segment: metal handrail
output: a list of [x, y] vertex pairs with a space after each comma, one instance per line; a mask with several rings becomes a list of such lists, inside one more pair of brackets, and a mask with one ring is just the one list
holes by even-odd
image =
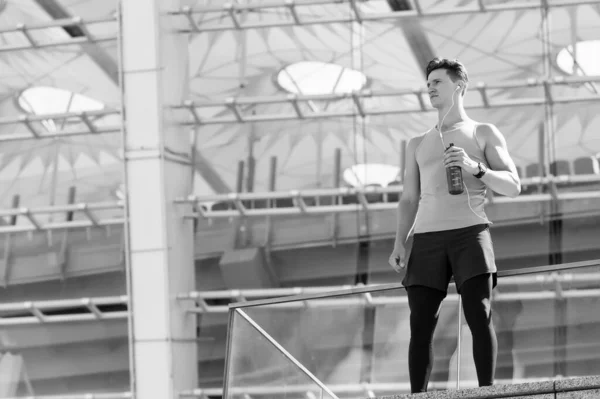
[[[193, 291], [189, 293], [181, 294], [177, 295], [177, 299], [183, 300], [206, 301], [228, 299], [237, 300], [237, 302], [244, 302], [252, 298], [272, 298], [286, 296], [324, 293], [361, 287], [367, 288], [370, 287], [374, 288], [380, 286], [379, 284], [364, 284], [360, 283], [355, 285], [325, 286], [311, 287], [271, 288], [218, 290], [208, 291]], [[600, 282], [600, 272], [592, 273], [570, 274], [553, 274], [546, 276], [520, 275], [515, 273], [514, 275], [504, 275], [505, 271], [500, 271], [499, 274], [505, 280], [503, 284], [522, 285], [537, 285], [541, 283], [551, 284], [562, 283]], [[510, 272], [516, 272], [516, 270]]]
[[[297, 295], [268, 299], [256, 300], [229, 304], [229, 309], [234, 309], [270, 305], [281, 304], [291, 302], [303, 302], [318, 299], [323, 299], [341, 296], [364, 294], [402, 289], [405, 287], [400, 283], [378, 285], [374, 287], [372, 286], [359, 287], [329, 292]], [[600, 259], [592, 260], [535, 267], [525, 268], [517, 270], [498, 271], [498, 278], [540, 273], [546, 273], [577, 269], [596, 266], [600, 266]]]

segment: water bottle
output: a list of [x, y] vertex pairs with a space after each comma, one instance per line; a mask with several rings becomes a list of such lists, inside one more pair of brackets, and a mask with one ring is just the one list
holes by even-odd
[[[446, 167], [447, 182], [448, 186], [448, 190], [451, 195], [457, 195], [463, 193], [464, 189], [463, 184], [462, 171], [461, 167], [457, 166]], [[447, 149], [453, 146], [455, 144], [450, 143]]]

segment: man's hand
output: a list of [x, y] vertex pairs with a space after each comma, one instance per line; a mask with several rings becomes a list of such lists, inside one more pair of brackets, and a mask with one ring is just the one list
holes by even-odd
[[459, 166], [466, 172], [474, 175], [479, 172], [478, 163], [470, 158], [463, 148], [453, 146], [448, 148], [445, 152], [444, 159], [444, 163], [445, 167], [455, 166]]
[[390, 265], [396, 272], [400, 273], [402, 269], [406, 267], [405, 257], [406, 253], [405, 247], [402, 245], [396, 245], [391, 255], [390, 256], [388, 261]]

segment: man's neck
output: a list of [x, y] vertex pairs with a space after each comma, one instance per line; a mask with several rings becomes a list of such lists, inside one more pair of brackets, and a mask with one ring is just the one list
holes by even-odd
[[456, 106], [448, 112], [448, 109], [438, 110], [438, 122], [436, 127], [439, 131], [442, 120], [443, 118], [443, 126], [441, 127], [442, 131], [447, 131], [453, 129], [462, 124], [470, 121], [470, 119], [462, 106]]

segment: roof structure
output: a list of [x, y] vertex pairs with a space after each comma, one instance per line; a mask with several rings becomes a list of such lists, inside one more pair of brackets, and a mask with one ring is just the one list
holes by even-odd
[[[496, 124], [507, 138], [508, 146], [517, 164], [523, 167], [539, 160], [539, 130], [551, 110], [554, 122], [545, 147], [546, 159], [573, 159], [600, 153], [598, 101], [599, 76], [588, 75], [576, 64], [573, 76], [561, 70], [556, 62], [557, 54], [578, 42], [600, 38], [600, 6], [594, 1], [506, 1], [430, 0], [390, 2], [378, 0], [366, 1], [313, 0], [309, 1], [240, 1], [230, 5], [222, 1], [191, 2], [192, 6], [171, 13], [182, 22], [180, 33], [189, 35], [189, 103], [167, 105], [184, 110], [180, 123], [190, 124], [192, 155], [196, 172], [194, 195], [230, 192], [238, 188], [239, 161], [255, 162], [254, 180], [243, 188], [258, 191], [333, 187], [336, 149], [340, 148], [342, 170], [358, 164], [401, 165], [401, 142], [423, 133], [436, 122], [425, 93], [424, 64], [434, 56], [460, 59], [468, 68], [471, 84], [465, 102], [471, 118]], [[3, 183], [0, 202], [8, 208], [15, 193], [21, 195], [21, 205], [33, 206], [65, 203], [68, 187], [77, 186], [77, 200], [94, 201], [116, 200], [115, 192], [122, 182], [120, 116], [121, 93], [118, 82], [118, 26], [115, 2], [62, 0], [6, 2], [0, 14], [1, 58], [0, 179]], [[366, 83], [359, 91], [339, 92], [338, 82], [327, 86], [331, 92], [305, 95], [301, 86], [292, 94], [278, 82], [278, 74], [289, 66], [305, 61], [338, 66], [340, 71], [358, 71], [366, 76]], [[18, 97], [26, 88], [53, 87], [84, 95], [105, 105], [103, 109], [82, 115], [65, 107], [61, 115], [47, 118], [26, 112], [19, 104]], [[320, 76], [319, 68], [296, 73], [307, 82]], [[275, 179], [270, 176], [272, 157], [277, 157]], [[49, 131], [45, 119], [54, 119], [54, 131]]]

